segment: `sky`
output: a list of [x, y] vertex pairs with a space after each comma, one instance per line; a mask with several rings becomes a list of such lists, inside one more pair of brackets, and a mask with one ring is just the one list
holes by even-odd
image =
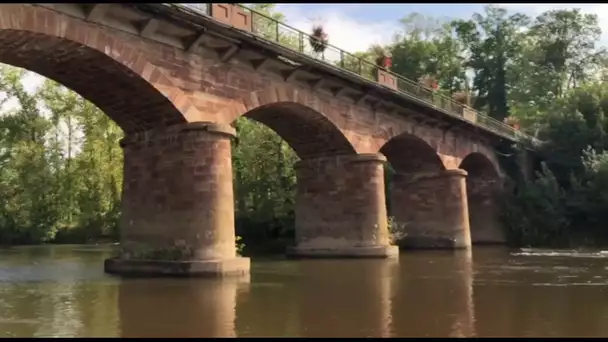
[[[277, 4], [276, 9], [287, 17], [286, 23], [305, 32], [309, 32], [314, 24], [322, 24], [329, 37], [330, 44], [350, 52], [355, 52], [365, 50], [372, 44], [383, 44], [391, 42], [392, 38], [402, 28], [399, 20], [415, 12], [431, 17], [452, 19], [461, 18], [468, 19], [476, 12], [482, 12], [485, 4], [325, 4]], [[579, 8], [584, 12], [597, 14], [603, 33], [602, 44], [608, 46], [608, 4], [498, 4], [511, 10], [525, 13], [534, 16], [548, 10]], [[27, 90], [35, 90], [42, 82], [42, 78], [34, 74], [29, 74], [23, 82]]]
[[[330, 44], [350, 52], [366, 50], [370, 45], [388, 43], [392, 40], [394, 34], [400, 31], [401, 27], [399, 20], [414, 12], [430, 17], [455, 19], [459, 18], [468, 19], [476, 12], [483, 12], [483, 7], [488, 4], [278, 4], [276, 9], [286, 15], [287, 24], [308, 33], [314, 24], [322, 24], [328, 35]], [[608, 4], [498, 4], [511, 10], [524, 13], [534, 16], [548, 10], [579, 8], [584, 12], [597, 14], [604, 33], [602, 39], [603, 44], [608, 46]]]

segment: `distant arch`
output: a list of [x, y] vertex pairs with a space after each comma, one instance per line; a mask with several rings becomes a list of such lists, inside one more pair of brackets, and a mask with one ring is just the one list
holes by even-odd
[[356, 155], [355, 149], [339, 128], [324, 115], [309, 107], [298, 103], [285, 101], [262, 105], [247, 112], [243, 116], [261, 123], [270, 128], [289, 144], [296, 153], [300, 159], [308, 159], [340, 155]]
[[466, 181], [468, 206], [469, 210], [469, 220], [471, 232], [471, 239], [473, 244], [496, 244], [505, 242], [505, 236], [503, 228], [498, 219], [499, 213], [499, 209], [497, 201], [497, 194], [501, 187], [502, 183], [499, 171], [489, 158], [483, 154], [478, 152], [474, 152], [466, 156], [462, 161], [459, 167], [468, 173]]
[[29, 70], [51, 79], [71, 89], [97, 106], [120, 126], [126, 133], [142, 131], [157, 127], [187, 122], [182, 112], [159, 90], [171, 84], [170, 80], [164, 76], [161, 70], [149, 62], [144, 54], [110, 33], [105, 33], [99, 28], [39, 6], [24, 4], [3, 5], [0, 14], [0, 62]]
[[488, 157], [481, 153], [477, 152], [474, 152], [467, 155], [462, 161], [459, 168], [467, 171], [469, 178], [476, 178], [495, 179], [495, 180], [499, 178], [499, 172], [496, 167]]
[[392, 167], [397, 173], [406, 174], [411, 174], [421, 172], [434, 172], [444, 170], [445, 167], [441, 159], [433, 147], [420, 138], [408, 133], [403, 133], [392, 138], [381, 147], [380, 152], [385, 155]]

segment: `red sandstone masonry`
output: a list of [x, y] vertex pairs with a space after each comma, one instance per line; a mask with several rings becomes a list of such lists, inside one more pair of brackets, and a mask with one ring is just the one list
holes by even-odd
[[[299, 240], [301, 246], [315, 246], [314, 237], [339, 238], [344, 246], [364, 245], [381, 246], [386, 243], [382, 166], [377, 162], [353, 163], [335, 155], [375, 154], [396, 137], [415, 137], [388, 156], [393, 163], [405, 160], [423, 170], [431, 162], [433, 169], [457, 169], [470, 154], [479, 153], [499, 173], [498, 163], [491, 147], [464, 133], [456, 133], [418, 124], [411, 119], [377, 110], [282, 80], [235, 59], [225, 63], [219, 61], [213, 53], [189, 54], [171, 47], [29, 4], [6, 4], [0, 9], [0, 61], [30, 69], [70, 87], [98, 106], [120, 125], [128, 135], [125, 151], [125, 182], [122, 226], [126, 251], [141, 245], [160, 249], [178, 247], [192, 251], [192, 258], [200, 260], [234, 258], [234, 241], [230, 141], [224, 136], [186, 129], [182, 124], [205, 121], [226, 124], [245, 114], [273, 128], [283, 136], [305, 161], [298, 173], [300, 188], [298, 208]], [[445, 216], [455, 224], [441, 227], [441, 238], [455, 237], [460, 245], [467, 245], [466, 191], [463, 178], [454, 176], [435, 181], [425, 180], [416, 185], [402, 185], [401, 199], [392, 201], [404, 207], [417, 208], [435, 218]], [[333, 162], [320, 162], [320, 157], [335, 158]], [[482, 190], [471, 183], [472, 194]]]
[[[0, 52], [5, 48], [2, 61], [24, 67], [54, 79], [73, 89], [97, 105], [118, 123], [127, 133], [187, 122], [204, 121], [229, 123], [253, 109], [278, 102], [293, 102], [316, 111], [334, 125], [336, 129], [317, 133], [318, 138], [329, 134], [342, 135], [350, 142], [357, 153], [377, 153], [387, 141], [402, 134], [410, 134], [421, 138], [439, 154], [447, 169], [456, 168], [467, 155], [474, 152], [481, 152], [498, 168], [498, 164], [490, 147], [470, 137], [420, 125], [408, 119], [354, 104], [350, 101], [285, 82], [267, 73], [255, 71], [252, 67], [235, 60], [225, 63], [220, 63], [213, 54], [188, 54], [178, 49], [122, 32], [61, 14], [45, 8], [26, 4], [6, 5], [0, 10]], [[286, 123], [276, 124], [265, 122], [275, 127]], [[32, 43], [21, 44], [24, 40]]]
[[185, 260], [222, 260], [235, 258], [234, 215], [230, 137], [234, 130], [204, 124], [177, 125], [165, 131], [148, 131], [127, 137], [124, 142], [125, 159], [121, 227], [121, 240], [125, 259], [136, 258], [140, 252], [178, 249], [184, 252]]
[[471, 244], [465, 178], [467, 173], [462, 170], [446, 170], [435, 173], [412, 175], [395, 175], [391, 201], [393, 215], [398, 223], [405, 224], [406, 238], [400, 243], [409, 247], [426, 248], [468, 248]]
[[499, 208], [497, 203], [502, 187], [503, 182], [492, 164], [487, 159], [484, 155], [477, 153], [473, 153], [463, 160], [460, 167], [468, 172], [467, 182], [467, 188], [470, 224], [471, 228], [471, 238], [473, 243], [505, 243], [504, 229], [499, 219]]
[[[158, 126], [170, 125], [187, 121], [171, 101], [161, 93], [163, 87], [171, 86], [169, 79], [163, 76], [163, 72], [148, 58], [149, 50], [139, 48], [142, 44], [134, 44], [134, 40], [142, 40], [110, 29], [104, 28], [72, 18], [44, 8], [26, 4], [3, 4], [0, 11], [0, 52], [2, 56], [1, 62], [23, 67], [55, 80], [71, 88], [98, 106], [121, 126], [127, 132], [139, 131]], [[173, 86], [174, 92], [179, 90]]]
[[296, 205], [296, 239], [297, 247], [302, 250], [329, 249], [336, 250], [360, 247], [389, 246], [384, 191], [383, 155], [347, 155], [347, 156], [327, 157], [301, 161], [297, 166], [298, 187]]

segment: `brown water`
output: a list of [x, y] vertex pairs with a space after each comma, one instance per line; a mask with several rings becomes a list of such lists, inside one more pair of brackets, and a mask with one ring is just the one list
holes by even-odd
[[608, 256], [600, 253], [543, 252], [521, 253], [495, 248], [477, 248], [472, 252], [404, 252], [398, 261], [376, 260], [253, 260], [251, 278], [227, 280], [193, 279], [121, 279], [103, 274], [102, 261], [112, 253], [109, 246], [44, 246], [0, 250], [0, 336], [122, 336], [126, 337], [253, 336], [329, 337], [426, 336], [608, 336]]

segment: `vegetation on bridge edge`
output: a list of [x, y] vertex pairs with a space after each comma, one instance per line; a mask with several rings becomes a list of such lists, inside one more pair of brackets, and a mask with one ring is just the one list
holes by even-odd
[[[565, 246], [575, 244], [604, 244], [608, 237], [608, 231], [603, 224], [608, 207], [608, 173], [607, 140], [608, 87], [603, 82], [608, 74], [605, 50], [597, 46], [600, 34], [597, 17], [574, 10], [548, 11], [533, 18], [494, 7], [490, 7], [470, 20], [443, 21], [411, 13], [402, 20], [402, 30], [386, 48], [393, 57], [392, 71], [411, 80], [432, 74], [443, 93], [469, 92], [472, 107], [502, 122], [504, 118], [517, 121], [522, 131], [547, 142], [536, 151], [545, 162], [535, 181], [527, 183], [512, 171], [507, 194], [501, 199], [505, 224], [512, 244], [531, 246]], [[20, 69], [4, 66], [0, 70], [0, 91], [7, 93], [0, 101], [16, 101], [20, 106], [2, 109], [0, 121], [0, 244], [95, 241], [100, 238], [117, 239], [122, 179], [122, 153], [117, 142], [122, 136], [121, 130], [94, 106], [70, 91], [49, 80], [35, 92], [27, 92], [20, 82], [26, 74]], [[266, 126], [240, 118], [236, 124], [240, 142], [233, 147], [237, 232], [245, 243], [245, 254], [266, 242], [279, 252], [293, 238], [296, 179], [293, 166], [298, 159], [292, 149]], [[253, 9], [279, 21], [286, 19], [273, 9], [273, 4], [254, 4]], [[374, 60], [374, 50], [352, 54], [366, 60]], [[341, 62], [346, 66], [359, 64], [358, 59], [347, 57]], [[513, 161], [519, 150], [513, 146], [509, 159]], [[277, 28], [267, 27], [268, 35], [275, 33]], [[283, 44], [292, 44], [285, 34]], [[466, 77], [467, 73], [475, 75], [471, 81]]]

